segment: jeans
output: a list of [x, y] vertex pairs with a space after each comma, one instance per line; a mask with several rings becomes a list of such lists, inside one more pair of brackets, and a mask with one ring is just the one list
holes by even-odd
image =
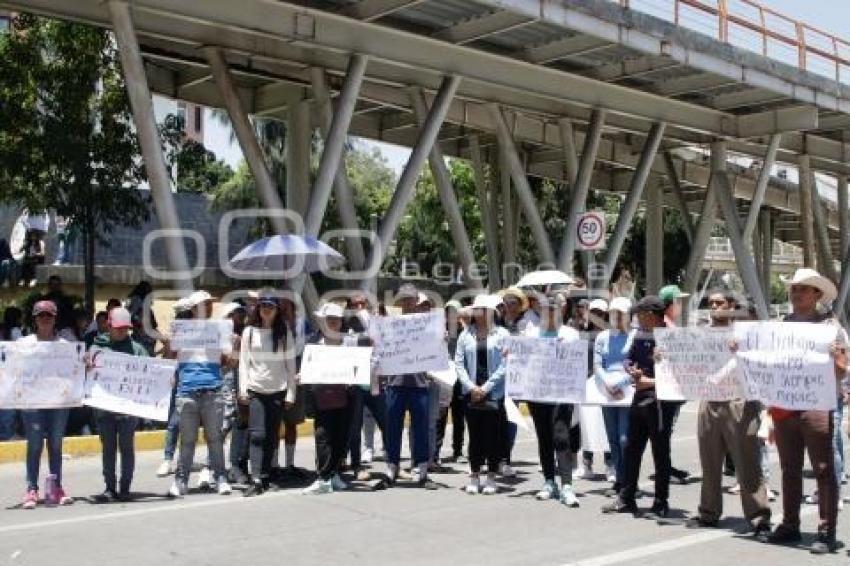
[[622, 485], [624, 477], [625, 448], [628, 436], [629, 411], [629, 407], [621, 407], [607, 406], [602, 408], [608, 442], [610, 447], [611, 460], [616, 472], [616, 481], [617, 485]]
[[15, 429], [16, 409], [2, 409], [0, 412], [0, 441], [10, 440], [15, 434]]
[[427, 464], [429, 460], [428, 446], [429, 414], [429, 393], [427, 388], [411, 386], [389, 386], [386, 393], [387, 407], [387, 420], [385, 432], [387, 456], [388, 463], [398, 466], [401, 458], [401, 448], [405, 414], [409, 411], [411, 418], [411, 427], [413, 435], [413, 446], [411, 446], [412, 460], [413, 465]]
[[843, 399], [839, 399], [837, 409], [833, 413], [833, 448], [835, 455], [835, 472], [837, 484], [837, 495], [840, 500], [841, 494], [841, 486], [845, 471], [845, 466], [844, 449], [842, 431], [842, 425], [844, 410]]
[[61, 485], [62, 473], [62, 444], [69, 413], [69, 409], [36, 409], [34, 410], [23, 410], [22, 415], [27, 443], [26, 468], [26, 478], [28, 489], [38, 490], [39, 468], [45, 440], [47, 441], [49, 471], [57, 477], [57, 484]]
[[[244, 418], [237, 416], [234, 424], [231, 432], [229, 452], [229, 460], [232, 468], [241, 470], [247, 474], [248, 469], [250, 440], [249, 435], [249, 417]], [[240, 405], [237, 409], [237, 415], [242, 411], [249, 412], [248, 408]], [[275, 465], [273, 460], [272, 465]]]
[[98, 430], [102, 446], [102, 458], [103, 474], [105, 485], [108, 490], [115, 491], [117, 486], [116, 469], [117, 454], [120, 450], [121, 466], [120, 490], [128, 493], [133, 478], [135, 463], [135, 451], [134, 444], [135, 432], [138, 426], [139, 418], [105, 411], [97, 411], [97, 417]]
[[224, 456], [222, 428], [223, 422], [224, 402], [218, 390], [204, 390], [176, 396], [176, 412], [179, 417], [180, 451], [179, 464], [176, 477], [180, 482], [187, 483], [192, 468], [199, 427], [203, 425], [209, 460], [216, 481], [223, 481], [226, 476]]
[[387, 442], [385, 434], [387, 408], [385, 395], [383, 391], [378, 395], [373, 395], [369, 392], [359, 387], [354, 387], [352, 391], [351, 399], [352, 411], [352, 419], [349, 443], [350, 460], [352, 468], [359, 469], [361, 465], [361, 433], [364, 423], [364, 409], [368, 409], [382, 435], [382, 440], [385, 446]]
[[250, 442], [250, 464], [252, 481], [270, 478], [273, 455], [279, 444], [279, 433], [282, 420], [284, 398], [286, 393], [262, 394], [249, 391], [250, 401], [249, 426]]
[[627, 503], [634, 503], [637, 492], [641, 463], [647, 442], [651, 442], [652, 453], [655, 466], [655, 501], [666, 503], [669, 497], [669, 489], [671, 466], [671, 443], [672, 426], [679, 408], [678, 404], [663, 402], [650, 402], [644, 405], [631, 405], [629, 414], [628, 433], [624, 456], [624, 478], [620, 491], [620, 500]]
[[[439, 404], [440, 388], [439, 384], [431, 380], [428, 385], [428, 448], [429, 460], [435, 458], [436, 448], [437, 427], [440, 415], [440, 408]], [[415, 445], [412, 428], [408, 432], [408, 439], [411, 447]]]
[[173, 389], [169, 411], [169, 417], [166, 429], [164, 455], [164, 459], [168, 461], [173, 461], [176, 452], [179, 433], [179, 415], [176, 409], [176, 390]]
[[350, 432], [352, 404], [350, 403], [340, 409], [322, 410], [316, 409], [315, 424], [316, 460], [317, 474], [321, 480], [327, 481], [337, 474], [345, 456], [350, 438]]

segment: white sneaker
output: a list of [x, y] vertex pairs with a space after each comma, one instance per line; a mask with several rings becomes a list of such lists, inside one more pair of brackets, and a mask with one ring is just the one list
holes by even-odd
[[331, 478], [331, 485], [334, 491], [346, 491], [351, 487], [337, 474]]
[[185, 483], [175, 480], [169, 490], [168, 495], [175, 498], [181, 498], [187, 494], [188, 490], [187, 486]]
[[612, 466], [608, 466], [606, 469], [606, 478], [608, 482], [612, 483], [616, 482], [617, 478], [616, 477], [616, 469]]
[[232, 489], [229, 483], [224, 479], [218, 482], [217, 491], [219, 495], [229, 495], [232, 493]]
[[574, 508], [578, 508], [580, 505], [579, 501], [572, 489], [572, 486], [567, 485], [561, 487], [560, 498], [560, 502], [568, 507]]
[[479, 477], [471, 477], [469, 483], [465, 488], [465, 493], [472, 495], [478, 494], [480, 491], [480, 481]]
[[372, 463], [374, 458], [374, 453], [373, 449], [368, 448], [363, 451], [363, 452], [361, 456], [361, 462], [364, 463]]
[[169, 460], [163, 460], [157, 469], [156, 473], [157, 477], [166, 477], [174, 472], [173, 462]]
[[543, 501], [552, 499], [558, 497], [558, 490], [556, 485], [554, 481], [547, 480], [542, 488], [536, 495], [536, 499]]
[[[512, 478], [516, 476], [516, 472], [512, 469], [510, 465], [506, 463], [502, 463], [500, 467], [499, 472], [502, 477], [508, 478]], [[486, 490], [486, 485], [485, 488]]]
[[207, 466], [201, 469], [201, 470], [198, 476], [196, 486], [199, 489], [205, 490], [210, 488], [212, 483], [212, 475], [210, 470]]
[[488, 477], [485, 481], [484, 486], [481, 492], [484, 495], [492, 495], [497, 493], [498, 489], [492, 477]]
[[333, 492], [333, 487], [330, 481], [325, 481], [318, 479], [308, 487], [303, 490], [301, 494], [308, 495], [313, 495], [328, 494]]
[[419, 481], [420, 477], [420, 471], [418, 468], [414, 468], [410, 470], [410, 472], [411, 478], [414, 483]]

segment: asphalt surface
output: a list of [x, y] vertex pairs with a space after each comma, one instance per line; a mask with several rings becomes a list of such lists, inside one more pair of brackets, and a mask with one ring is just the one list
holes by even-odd
[[[451, 464], [448, 472], [431, 476], [443, 487], [433, 492], [402, 484], [389, 490], [373, 492], [361, 484], [351, 491], [320, 496], [303, 496], [295, 484], [254, 498], [198, 493], [174, 501], [164, 497], [171, 480], [154, 477], [160, 454], [139, 453], [134, 488], [137, 498], [130, 503], [94, 504], [87, 498], [102, 491], [99, 458], [66, 459], [64, 469], [66, 490], [76, 499], [74, 506], [23, 511], [17, 506], [23, 489], [23, 464], [0, 465], [0, 566], [116, 564], [120, 565], [337, 564], [592, 565], [623, 564], [770, 564], [774, 566], [809, 564], [849, 564], [847, 547], [832, 555], [817, 557], [808, 552], [817, 521], [816, 506], [803, 506], [804, 543], [795, 548], [768, 546], [747, 537], [737, 496], [725, 495], [727, 513], [719, 529], [690, 531], [680, 524], [659, 525], [651, 520], [622, 515], [601, 515], [600, 508], [608, 502], [605, 479], [576, 481], [582, 507], [571, 510], [554, 501], [540, 502], [533, 498], [541, 484], [533, 433], [521, 430], [514, 454], [519, 474], [515, 480], [500, 482], [500, 494], [471, 496], [460, 491], [467, 477], [465, 466]], [[699, 475], [694, 406], [685, 407], [674, 436], [673, 464]], [[682, 519], [697, 509], [700, 485], [696, 479], [686, 486], [673, 485], [670, 502], [674, 517]], [[314, 449], [312, 438], [301, 438], [297, 454], [298, 465], [312, 469]], [[850, 544], [850, 506], [839, 517], [839, 538]], [[642, 488], [650, 492], [651, 457], [648, 450], [642, 470]], [[779, 488], [778, 461], [772, 453], [774, 489]], [[641, 498], [639, 506], [649, 508], [652, 493]], [[806, 479], [806, 493], [813, 491], [814, 480]], [[383, 473], [385, 465], [377, 461], [372, 470]], [[778, 501], [772, 505], [776, 516], [782, 511]]]

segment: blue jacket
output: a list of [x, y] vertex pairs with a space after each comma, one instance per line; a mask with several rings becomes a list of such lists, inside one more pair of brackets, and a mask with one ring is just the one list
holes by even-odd
[[[505, 366], [502, 356], [502, 341], [511, 335], [503, 326], [493, 326], [487, 339], [488, 379], [481, 388], [491, 400], [496, 401], [503, 399], [505, 395]], [[470, 325], [459, 337], [455, 354], [455, 363], [459, 381], [464, 394], [469, 393], [475, 386], [475, 380], [472, 376], [476, 376], [477, 350], [477, 343], [474, 325]]]

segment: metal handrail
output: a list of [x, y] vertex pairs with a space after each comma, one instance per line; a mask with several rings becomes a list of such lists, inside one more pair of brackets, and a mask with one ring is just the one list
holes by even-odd
[[[797, 54], [797, 67], [802, 70], [810, 70], [810, 56], [816, 56], [830, 62], [834, 69], [834, 79], [841, 83], [843, 65], [850, 71], [850, 58], [845, 57], [842, 53], [850, 54], [850, 42], [828, 32], [764, 6], [754, 0], [670, 0], [672, 11], [670, 19], [675, 25], [681, 25], [682, 6], [697, 10], [717, 19], [717, 39], [725, 43], [729, 43], [729, 28], [731, 24], [758, 34], [761, 38], [761, 54], [769, 57], [769, 44], [771, 40], [795, 49]], [[780, 21], [790, 25], [795, 31], [793, 36], [768, 24], [768, 17], [775, 21]], [[748, 6], [758, 12], [758, 18], [754, 18], [729, 8], [735, 4]], [[640, 5], [647, 0], [619, 0], [619, 4], [624, 8], [640, 10]], [[828, 49], [821, 45], [830, 45]]]

